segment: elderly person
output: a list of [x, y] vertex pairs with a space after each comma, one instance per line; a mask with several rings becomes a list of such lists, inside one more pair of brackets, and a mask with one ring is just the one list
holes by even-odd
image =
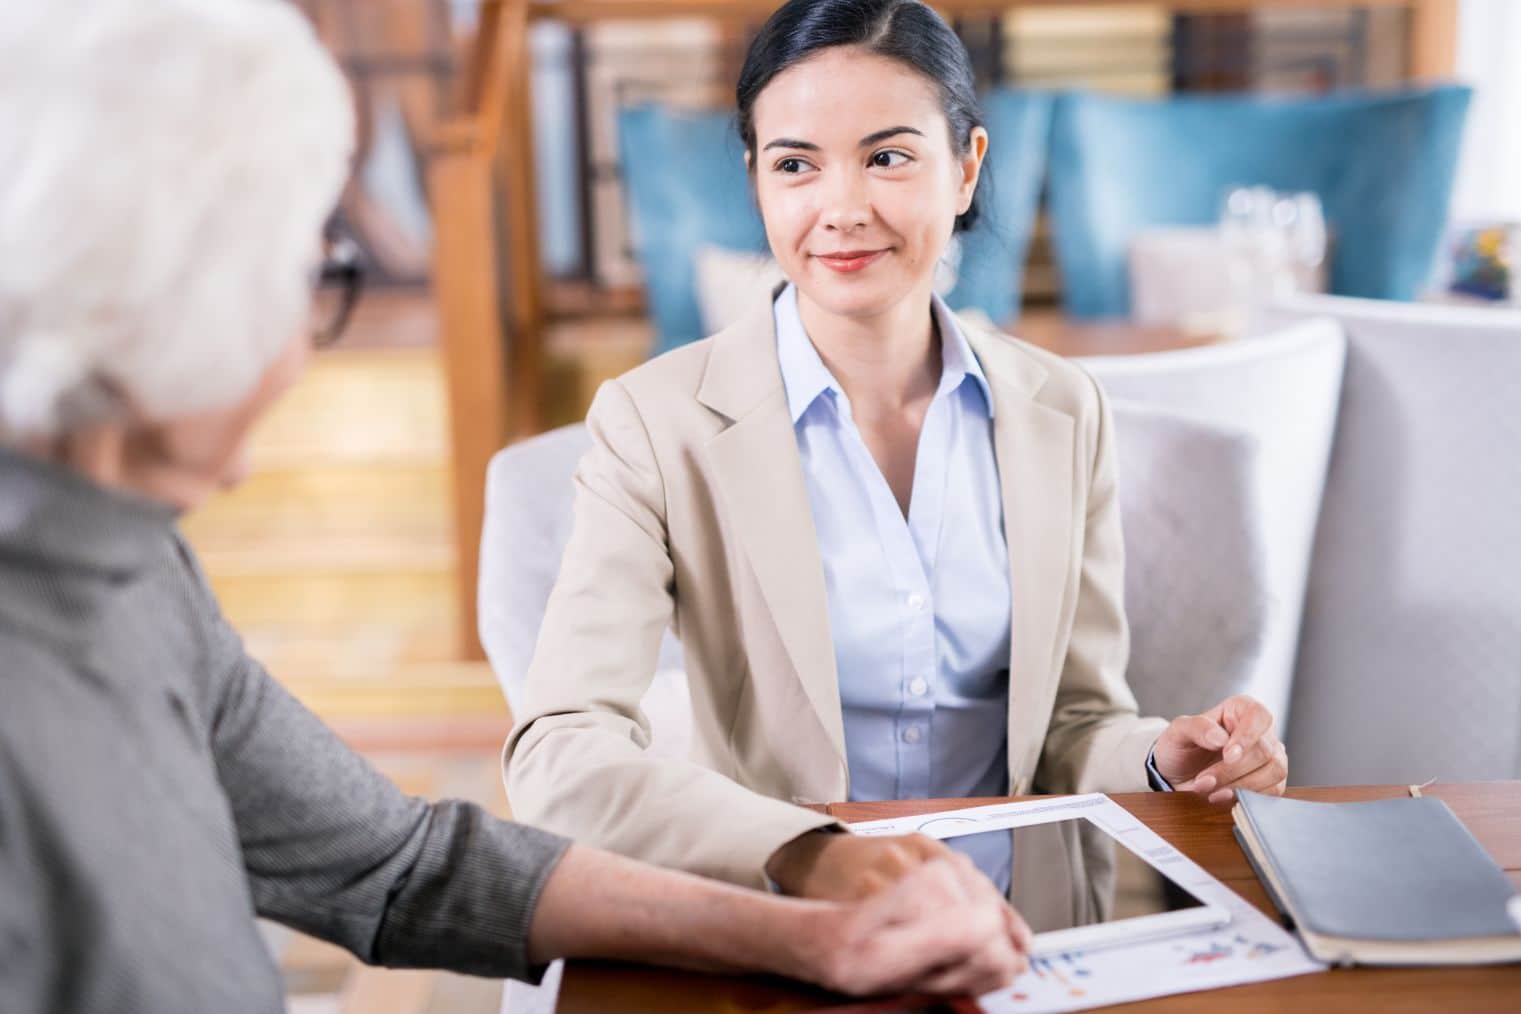
[[945, 860], [863, 905], [776, 898], [615, 857], [452, 801], [432, 805], [403, 795], [352, 753], [245, 654], [175, 527], [175, 516], [237, 479], [248, 428], [300, 372], [311, 342], [311, 285], [319, 265], [319, 231], [344, 181], [353, 124], [343, 80], [294, 8], [271, 0], [59, 0], [17, 6], [0, 19], [0, 973], [0, 1011], [270, 1011], [282, 1006], [281, 982], [254, 926], [257, 913], [344, 946], [368, 962], [533, 978], [548, 959], [591, 954], [707, 968], [773, 970], [857, 993], [906, 988], [975, 992], [1005, 984], [1023, 963], [1024, 930], [967, 865]]

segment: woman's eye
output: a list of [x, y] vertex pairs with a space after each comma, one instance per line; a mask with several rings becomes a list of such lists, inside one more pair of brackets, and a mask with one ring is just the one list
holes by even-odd
[[870, 163], [872, 167], [881, 168], [895, 168], [905, 164], [909, 160], [909, 156], [904, 152], [888, 150], [874, 153]]
[[776, 169], [785, 174], [799, 174], [806, 171], [809, 167], [809, 164], [801, 158], [792, 157], [780, 160], [776, 165]]

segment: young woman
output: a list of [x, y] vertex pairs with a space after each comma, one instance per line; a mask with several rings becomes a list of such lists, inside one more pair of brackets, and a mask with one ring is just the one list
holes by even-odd
[[[795, 804], [836, 800], [1182, 788], [1225, 803], [1237, 788], [1281, 792], [1288, 764], [1263, 705], [1241, 697], [1172, 721], [1139, 717], [1124, 678], [1127, 646], [1112, 424], [1103, 393], [1080, 367], [956, 317], [932, 293], [934, 269], [953, 234], [976, 218], [981, 164], [991, 141], [979, 115], [967, 53], [947, 24], [918, 0], [792, 0], [776, 12], [753, 43], [738, 85], [738, 124], [771, 248], [790, 281], [730, 330], [657, 359], [601, 389], [587, 421], [595, 444], [579, 468], [575, 524], [527, 681], [527, 706], [506, 748], [506, 777], [516, 813], [563, 833], [644, 859], [741, 882], [831, 898], [867, 894], [945, 849], [923, 838], [863, 838], [835, 833], [830, 818]], [[1015, 898], [1060, 920], [1080, 919], [1089, 904], [1075, 843], [1058, 837], [1011, 857], [1008, 835], [955, 840], [1000, 887], [1010, 884], [1010, 865], [1038, 871], [1041, 885]], [[638, 707], [668, 625], [682, 638], [692, 695], [695, 745], [690, 763], [646, 758], [648, 727]]]

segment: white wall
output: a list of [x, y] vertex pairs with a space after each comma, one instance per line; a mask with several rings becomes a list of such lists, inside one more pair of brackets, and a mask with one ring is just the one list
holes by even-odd
[[1460, 0], [1457, 76], [1476, 89], [1468, 120], [1451, 213], [1455, 220], [1502, 218], [1521, 221], [1521, 3], [1516, 0]]

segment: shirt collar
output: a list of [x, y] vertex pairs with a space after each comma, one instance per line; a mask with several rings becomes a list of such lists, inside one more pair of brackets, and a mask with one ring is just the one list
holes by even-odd
[[935, 293], [932, 297], [932, 305], [942, 340], [943, 365], [940, 392], [955, 390], [970, 376], [981, 395], [981, 405], [989, 419], [994, 416], [994, 404], [987, 378], [954, 313], [939, 295]]
[[837, 397], [843, 393], [808, 337], [801, 319], [795, 285], [788, 284], [775, 301], [774, 308], [779, 362], [792, 421], [795, 425], [809, 407], [826, 391], [834, 391]]
[[[774, 302], [774, 309], [779, 363], [792, 421], [796, 424], [817, 399], [827, 391], [832, 391], [837, 399], [845, 395], [809, 338], [800, 316], [796, 286], [788, 284]], [[968, 377], [972, 378], [981, 394], [980, 405], [990, 419], [994, 415], [993, 401], [986, 377], [953, 313], [938, 295], [932, 295], [932, 306], [942, 340], [942, 374], [936, 397], [959, 388]]]

